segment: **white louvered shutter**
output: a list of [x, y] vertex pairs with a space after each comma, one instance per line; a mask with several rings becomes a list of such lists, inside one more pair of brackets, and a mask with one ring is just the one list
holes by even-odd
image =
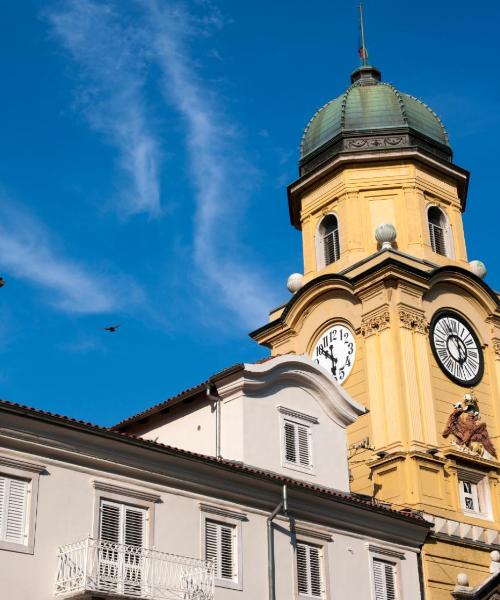
[[215, 575], [216, 579], [235, 580], [236, 576], [235, 561], [235, 527], [227, 524], [210, 520], [206, 520], [205, 529], [205, 556], [207, 560], [212, 560], [215, 568]]
[[392, 563], [378, 559], [373, 559], [373, 566], [374, 581], [375, 593], [375, 600], [398, 600], [399, 596], [397, 592], [395, 565]]
[[144, 546], [145, 520], [146, 510], [119, 503], [104, 500], [101, 502], [100, 521], [100, 539], [109, 542], [113, 543], [137, 546]]
[[122, 527], [121, 522], [121, 508], [119, 504], [104, 501], [101, 503], [100, 520], [100, 539], [112, 543], [120, 543], [121, 531]]
[[284, 421], [284, 438], [285, 458], [287, 462], [297, 463], [297, 455], [296, 432], [296, 425], [288, 421]]
[[340, 255], [339, 235], [338, 228], [325, 235], [323, 241], [324, 245], [325, 257], [325, 265], [328, 265], [338, 260]]
[[311, 458], [310, 428], [306, 425], [299, 424], [285, 419], [284, 424], [284, 449], [286, 462], [296, 464], [305, 467], [310, 467], [312, 463]]
[[140, 509], [124, 506], [124, 544], [142, 547], [144, 546], [144, 533], [145, 511]]
[[145, 538], [145, 524], [146, 510], [119, 503], [103, 500], [100, 509], [100, 538], [103, 542], [107, 542], [101, 549], [99, 557], [99, 573], [101, 582], [109, 591], [120, 592], [131, 595], [140, 595], [143, 578], [143, 549]]
[[0, 539], [4, 541], [19, 544], [26, 544], [26, 529], [27, 501], [29, 481], [0, 475]]
[[301, 542], [299, 542], [296, 549], [297, 563], [297, 572], [298, 588], [299, 594], [309, 597], [323, 597], [322, 565], [321, 562], [321, 550], [319, 547]]
[[310, 430], [308, 426], [297, 425], [298, 451], [298, 461], [301, 466], [310, 466], [311, 463], [310, 458]]

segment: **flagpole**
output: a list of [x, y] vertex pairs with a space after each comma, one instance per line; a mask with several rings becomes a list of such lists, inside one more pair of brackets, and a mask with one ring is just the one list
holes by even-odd
[[367, 66], [366, 49], [365, 44], [364, 25], [363, 16], [362, 3], [360, 0], [359, 4], [360, 22], [361, 33], [362, 43], [362, 54], [363, 66]]

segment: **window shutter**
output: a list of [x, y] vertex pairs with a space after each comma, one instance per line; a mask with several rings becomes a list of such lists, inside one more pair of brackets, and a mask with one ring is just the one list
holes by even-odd
[[300, 465], [305, 466], [310, 466], [309, 428], [304, 426], [299, 425], [297, 428], [298, 437], [299, 461]]
[[121, 531], [121, 512], [119, 504], [112, 503], [105, 501], [101, 501], [100, 522], [100, 539], [113, 543], [120, 543]]
[[433, 223], [429, 222], [429, 229], [431, 244], [433, 251], [441, 255], [446, 256], [447, 254], [445, 232], [444, 228]]
[[230, 525], [209, 520], [205, 521], [205, 556], [207, 560], [213, 561], [215, 569], [215, 575], [216, 579], [234, 580], [235, 576], [235, 568], [234, 527]]
[[28, 488], [29, 482], [25, 480], [12, 478], [5, 476], [0, 476], [0, 539], [11, 543], [24, 544], [25, 540], [27, 501]]
[[103, 500], [101, 503], [100, 520], [100, 539], [113, 543], [137, 546], [144, 546], [145, 518], [147, 512], [143, 509]]
[[296, 425], [288, 421], [285, 421], [284, 426], [285, 459], [289, 462], [296, 463], [297, 461], [297, 448], [295, 431], [296, 429]]
[[140, 546], [140, 547], [144, 546], [144, 531], [145, 511], [125, 506], [124, 509], [125, 520], [124, 535], [124, 543], [127, 545]]
[[325, 235], [323, 240], [325, 255], [325, 265], [327, 265], [337, 261], [340, 255], [339, 236], [338, 228]]
[[286, 420], [284, 422], [284, 445], [285, 461], [291, 463], [306, 467], [311, 467], [310, 434], [310, 427]]
[[311, 597], [321, 597], [323, 592], [323, 588], [321, 564], [321, 550], [319, 547], [304, 543], [298, 543], [296, 551], [297, 561], [297, 572], [298, 588], [299, 594]]
[[398, 600], [395, 576], [395, 565], [391, 563], [378, 559], [374, 559], [373, 562], [374, 581], [375, 593], [375, 600]]

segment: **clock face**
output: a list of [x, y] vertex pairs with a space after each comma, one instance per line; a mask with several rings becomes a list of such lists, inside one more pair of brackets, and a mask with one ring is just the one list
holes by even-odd
[[482, 351], [479, 341], [469, 324], [460, 316], [451, 312], [440, 312], [433, 317], [430, 328], [430, 341], [434, 356], [440, 367], [449, 378], [460, 385], [472, 387], [481, 380], [484, 369], [484, 363]]
[[355, 340], [351, 331], [343, 325], [334, 325], [324, 332], [314, 347], [312, 355], [312, 359], [318, 364], [331, 373], [333, 377], [337, 382], [341, 383], [346, 379], [350, 372], [354, 363], [355, 353]]

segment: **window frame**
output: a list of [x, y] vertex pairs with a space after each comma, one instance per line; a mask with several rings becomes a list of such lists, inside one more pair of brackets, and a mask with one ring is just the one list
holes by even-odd
[[[433, 253], [446, 258], [454, 258], [454, 248], [452, 230], [449, 218], [445, 210], [440, 206], [434, 203], [427, 205], [426, 211], [427, 233], [429, 244]], [[433, 243], [431, 233], [431, 224], [433, 225], [430, 220], [429, 214], [432, 209], [437, 209], [443, 217], [445, 224], [443, 228], [443, 240], [445, 248], [445, 254], [438, 253]]]
[[[329, 532], [325, 530], [317, 530], [304, 526], [299, 523], [292, 526], [292, 558], [293, 580], [294, 589], [293, 596], [296, 600], [327, 600], [330, 596], [330, 588], [331, 584], [329, 572], [329, 555], [328, 557], [329, 544], [333, 542], [333, 538]], [[320, 596], [308, 596], [299, 592], [297, 549], [298, 544], [305, 544], [319, 548], [320, 552], [320, 565], [322, 584], [322, 592]]]
[[[493, 520], [491, 496], [489, 478], [487, 474], [458, 467], [457, 471], [458, 489], [459, 505], [464, 515], [466, 515], [485, 520]], [[465, 493], [462, 486], [465, 481], [472, 486], [473, 491], [471, 495], [477, 500], [478, 508], [477, 510], [465, 508]]]
[[0, 475], [13, 478], [24, 480], [28, 482], [26, 498], [25, 530], [24, 535], [25, 543], [16, 543], [5, 541], [0, 539], [0, 550], [3, 550], [27, 554], [34, 554], [35, 537], [36, 527], [36, 520], [38, 505], [39, 475], [47, 470], [45, 466], [2, 455], [0, 458]]
[[[280, 447], [281, 463], [282, 467], [304, 473], [315, 474], [314, 453], [313, 425], [318, 424], [318, 420], [314, 417], [280, 406], [278, 408], [279, 413], [280, 443]], [[294, 426], [306, 428], [307, 432], [309, 459], [308, 465], [301, 464], [297, 448], [296, 453], [298, 460], [297, 462], [288, 460], [286, 452], [286, 438], [285, 427], [286, 423], [292, 423]]]
[[402, 570], [401, 563], [406, 558], [404, 553], [388, 548], [382, 546], [378, 546], [368, 543], [370, 581], [371, 594], [372, 600], [377, 600], [375, 582], [375, 570], [374, 565], [375, 561], [379, 561], [390, 564], [394, 567], [396, 596], [394, 600], [403, 600]]
[[[332, 211], [322, 215], [318, 222], [316, 229], [315, 243], [316, 255], [316, 260], [317, 270], [321, 270], [339, 261], [341, 257], [340, 228], [340, 221], [338, 215]], [[336, 230], [338, 234], [336, 235], [338, 255], [334, 261], [327, 263], [326, 258], [325, 245], [324, 241], [325, 235], [322, 230], [324, 221], [330, 216], [334, 217], [336, 220], [337, 226]]]
[[148, 491], [140, 490], [118, 486], [112, 483], [94, 480], [91, 484], [94, 488], [93, 511], [92, 537], [98, 541], [100, 534], [100, 519], [101, 505], [102, 501], [108, 501], [134, 507], [145, 510], [144, 530], [144, 548], [154, 548], [155, 518], [155, 504], [161, 501], [161, 497]]
[[216, 578], [214, 578], [215, 587], [219, 587], [242, 591], [243, 589], [243, 551], [242, 522], [247, 520], [246, 514], [219, 506], [214, 506], [200, 503], [200, 558], [206, 561], [206, 522], [209, 521], [220, 523], [234, 528], [234, 536], [233, 559], [236, 572], [233, 580]]

